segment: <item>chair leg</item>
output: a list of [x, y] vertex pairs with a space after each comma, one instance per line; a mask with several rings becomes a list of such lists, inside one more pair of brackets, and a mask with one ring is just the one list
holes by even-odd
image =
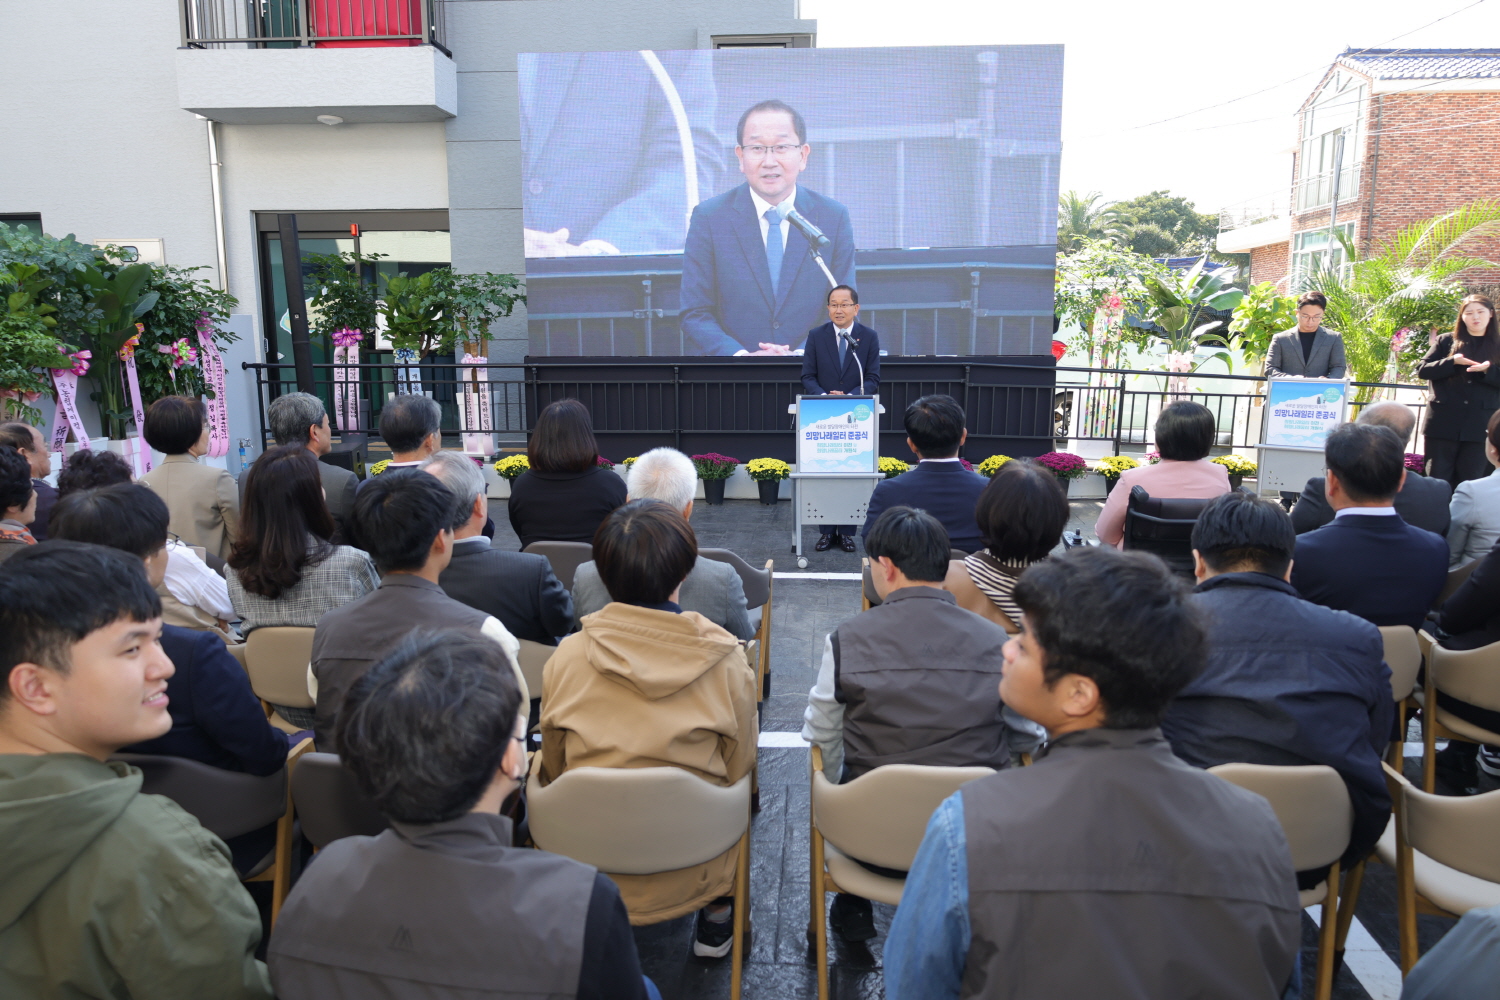
[[1399, 937], [1399, 963], [1403, 979], [1415, 964], [1418, 956], [1415, 891], [1412, 850], [1403, 843], [1398, 845], [1397, 868], [1397, 906]]
[[1340, 866], [1336, 860], [1329, 870], [1327, 895], [1321, 906], [1321, 920], [1317, 966], [1316, 1000], [1330, 1000], [1333, 980], [1336, 934], [1338, 919], [1338, 905]]
[[273, 865], [272, 893], [270, 922], [273, 929], [289, 891], [294, 827], [293, 807], [290, 798], [290, 782], [288, 782], [288, 800], [285, 812], [277, 824], [275, 851], [275, 859]]
[[1436, 738], [1435, 727], [1431, 718], [1434, 708], [1430, 698], [1428, 705], [1424, 707], [1422, 714], [1423, 750], [1423, 790], [1430, 794], [1435, 793], [1435, 742]]
[[1349, 871], [1345, 878], [1339, 903], [1335, 945], [1336, 957], [1343, 954], [1348, 933], [1350, 929], [1360, 895], [1365, 867], [1368, 859], [1361, 859]]
[[810, 878], [811, 889], [810, 928], [813, 933], [818, 987], [818, 1000], [829, 1000], [828, 944], [825, 907], [826, 903], [824, 872], [824, 841], [814, 824], [811, 834], [812, 859]]
[[745, 941], [750, 901], [749, 884], [750, 831], [748, 826], [741, 839], [736, 869], [733, 920], [733, 927], [731, 1000], [740, 1000], [742, 987]]

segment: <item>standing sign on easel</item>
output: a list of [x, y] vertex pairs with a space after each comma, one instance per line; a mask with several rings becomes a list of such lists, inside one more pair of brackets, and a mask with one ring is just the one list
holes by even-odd
[[876, 471], [878, 455], [877, 400], [870, 396], [819, 396], [800, 398], [798, 403], [797, 444], [797, 468], [799, 473], [870, 473]]
[[1266, 446], [1322, 450], [1330, 432], [1343, 422], [1348, 392], [1348, 382], [1341, 380], [1282, 379], [1268, 381], [1265, 426], [1262, 442]]

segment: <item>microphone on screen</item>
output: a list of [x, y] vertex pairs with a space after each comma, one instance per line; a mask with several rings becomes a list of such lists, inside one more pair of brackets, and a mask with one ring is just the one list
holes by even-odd
[[819, 228], [798, 212], [795, 208], [791, 208], [784, 217], [803, 234], [810, 244], [820, 250], [830, 245], [831, 241]]

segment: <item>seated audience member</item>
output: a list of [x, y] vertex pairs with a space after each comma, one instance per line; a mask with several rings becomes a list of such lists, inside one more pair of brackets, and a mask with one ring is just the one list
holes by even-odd
[[953, 398], [945, 395], [930, 395], [918, 399], [906, 409], [904, 419], [908, 446], [918, 458], [918, 463], [903, 475], [878, 482], [871, 498], [861, 536], [867, 538], [872, 527], [883, 511], [894, 506], [906, 506], [926, 510], [943, 525], [953, 548], [966, 552], [976, 552], [984, 546], [983, 536], [975, 517], [976, 505], [987, 484], [986, 478], [964, 468], [957, 456], [967, 437], [964, 411]]
[[1108, 496], [1095, 525], [1095, 533], [1102, 544], [1122, 547], [1129, 495], [1134, 486], [1140, 486], [1153, 498], [1208, 499], [1230, 491], [1226, 469], [1207, 460], [1215, 439], [1216, 426], [1213, 413], [1200, 403], [1179, 400], [1162, 408], [1155, 425], [1155, 439], [1161, 461], [1124, 471]]
[[32, 485], [30, 463], [12, 447], [0, 445], [0, 562], [37, 542], [28, 529], [34, 518], [37, 501], [37, 493]]
[[[1387, 825], [1392, 805], [1380, 763], [1391, 738], [1394, 704], [1381, 635], [1373, 625], [1347, 612], [1330, 610], [1302, 600], [1288, 582], [1297, 536], [1280, 504], [1236, 491], [1214, 500], [1201, 514], [1192, 532], [1197, 585], [1192, 601], [1203, 614], [1208, 643], [1206, 666], [1171, 702], [1161, 727], [1178, 758], [1203, 768], [1231, 762], [1273, 765], [1327, 764], [1340, 772], [1353, 803], [1354, 823], [1345, 864], [1367, 857]], [[1303, 877], [1306, 889], [1317, 885], [1327, 873], [1325, 869]]]
[[141, 477], [141, 482], [156, 491], [166, 502], [171, 515], [171, 531], [185, 542], [227, 561], [239, 517], [239, 492], [234, 480], [225, 470], [199, 463], [199, 457], [208, 452], [210, 436], [202, 404], [198, 400], [182, 396], [168, 396], [157, 400], [147, 410], [143, 435], [150, 446], [165, 455], [162, 464]]
[[123, 747], [161, 738], [173, 726], [167, 689], [175, 667], [158, 643], [160, 603], [138, 558], [110, 548], [51, 540], [7, 561], [0, 569], [0, 761], [0, 832], [5, 844], [5, 918], [0, 924], [0, 995], [8, 997], [190, 997], [269, 1000], [272, 994], [265, 968], [254, 956], [261, 937], [261, 916], [232, 866], [224, 844], [166, 796], [141, 794], [140, 771], [108, 759]]
[[[699, 555], [680, 589], [679, 604], [684, 610], [697, 612], [743, 641], [756, 634], [747, 612], [743, 581], [732, 565]], [[690, 520], [698, 475], [690, 458], [675, 449], [658, 447], [641, 455], [630, 467], [627, 484], [627, 501], [648, 499], [661, 501]], [[580, 622], [584, 616], [602, 609], [611, 599], [592, 560], [577, 567], [573, 584], [574, 619]]]
[[1038, 564], [1027, 571], [1014, 591], [1024, 628], [1005, 645], [1000, 695], [1005, 703], [1045, 726], [1053, 741], [1031, 767], [1012, 768], [967, 784], [933, 812], [884, 948], [885, 989], [889, 1000], [941, 1000], [979, 994], [989, 998], [1276, 998], [1292, 981], [1301, 939], [1301, 917], [1289, 849], [1277, 817], [1263, 798], [1176, 759], [1158, 727], [1168, 702], [1202, 667], [1206, 637], [1181, 585], [1155, 556], [1090, 546]]
[[[548, 997], [641, 998], [647, 997], [628, 917], [614, 882], [590, 866], [539, 850], [513, 847], [512, 823], [499, 812], [526, 775], [525, 704], [497, 645], [456, 633], [415, 633], [352, 685], [339, 715], [335, 739], [341, 762], [393, 826], [374, 837], [347, 837], [327, 846], [299, 880], [283, 907], [267, 953], [273, 984], [281, 1000], [315, 1000], [335, 996], [472, 997], [501, 990]], [[405, 936], [410, 946], [393, 949], [389, 943]]]
[[[825, 775], [834, 783], [851, 780], [886, 764], [1005, 767], [1011, 762], [1006, 729], [997, 692], [1006, 635], [1001, 627], [957, 606], [954, 595], [941, 588], [949, 564], [949, 540], [941, 524], [925, 511], [897, 505], [886, 509], [865, 536], [873, 584], [883, 603], [844, 622], [825, 638], [822, 663], [804, 715], [803, 738], [821, 748]], [[869, 900], [847, 893], [839, 893], [830, 912], [830, 924], [846, 941], [864, 941], [876, 936]]]
[[1486, 434], [1485, 455], [1496, 469], [1489, 476], [1460, 483], [1453, 493], [1450, 509], [1451, 521], [1447, 534], [1450, 552], [1449, 570], [1460, 568], [1487, 555], [1500, 539], [1500, 409], [1489, 418]]
[[1401, 1000], [1477, 1000], [1493, 993], [1500, 978], [1500, 905], [1470, 910], [1415, 964], [1402, 983]]
[[29, 531], [38, 542], [47, 539], [47, 524], [50, 511], [58, 496], [58, 490], [44, 479], [52, 473], [52, 455], [50, 445], [41, 430], [23, 422], [11, 421], [0, 425], [0, 446], [7, 445], [16, 449], [28, 462], [31, 470], [32, 484], [37, 494], [37, 506], [33, 522], [29, 526]]
[[[332, 451], [332, 433], [329, 418], [323, 403], [317, 396], [303, 392], [285, 393], [272, 400], [267, 409], [267, 422], [277, 445], [297, 445], [303, 447], [318, 459]], [[329, 512], [333, 518], [337, 530], [342, 532], [351, 512], [359, 480], [353, 471], [319, 460], [317, 467]]]
[[1027, 567], [1045, 558], [1058, 545], [1069, 518], [1068, 502], [1055, 474], [1024, 458], [1005, 463], [987, 483], [976, 505], [975, 516], [985, 546], [965, 559], [951, 561], [942, 587], [955, 595], [958, 606], [982, 616], [1012, 634], [1019, 631], [1021, 614], [1012, 596], [1016, 580]]
[[437, 478], [414, 469], [397, 469], [366, 481], [358, 493], [351, 523], [382, 576], [377, 590], [327, 611], [318, 622], [312, 649], [311, 676], [315, 702], [315, 739], [321, 748], [331, 748], [337, 712], [350, 686], [415, 629], [456, 629], [470, 636], [482, 636], [500, 644], [523, 692], [527, 689], [517, 664], [518, 642], [495, 617], [446, 596], [438, 582], [453, 556], [454, 537], [451, 525], [456, 499]]
[[[244, 670], [215, 634], [163, 624], [159, 643], [177, 669], [167, 685], [172, 726], [164, 736], [129, 747], [130, 751], [187, 758], [224, 769], [260, 775], [270, 775], [284, 767], [289, 743], [285, 735], [269, 723]], [[106, 546], [126, 552], [143, 561], [150, 583], [159, 589], [167, 568], [168, 512], [162, 499], [143, 485], [125, 484], [64, 494], [54, 508], [53, 538]]]
[[[197, 631], [210, 631], [229, 642], [228, 623], [237, 619], [229, 595], [225, 578], [210, 568], [197, 552], [179, 539], [169, 536], [166, 574], [157, 591], [163, 602], [163, 623]], [[65, 496], [71, 492], [133, 482], [132, 470], [123, 457], [113, 452], [82, 449], [70, 456], [58, 478], [58, 496]]]
[[[379, 425], [380, 437], [393, 452], [385, 471], [416, 467], [441, 449], [441, 411], [438, 403], [427, 395], [399, 394], [388, 400], [382, 407]], [[366, 478], [355, 490], [361, 489], [372, 480]]]
[[528, 443], [529, 470], [513, 480], [508, 506], [508, 516], [523, 548], [535, 541], [565, 541], [592, 542], [598, 526], [611, 511], [626, 502], [626, 485], [617, 473], [598, 464], [598, 447], [587, 408], [576, 399], [562, 399], [549, 404], [540, 414]]
[[1331, 432], [1325, 444], [1326, 496], [1336, 515], [1331, 524], [1298, 536], [1290, 583], [1304, 599], [1333, 609], [1349, 611], [1378, 626], [1401, 625], [1419, 627], [1447, 581], [1448, 549], [1443, 537], [1405, 523], [1392, 504], [1408, 472], [1404, 468], [1404, 445], [1388, 427], [1345, 423]]
[[[679, 588], [693, 567], [697, 549], [694, 531], [680, 513], [660, 501], [636, 500], [607, 514], [594, 539], [595, 565], [613, 601], [584, 620], [581, 631], [564, 639], [547, 665], [542, 700], [540, 781], [544, 787], [570, 769], [581, 767], [628, 768], [674, 766], [718, 786], [732, 786], [754, 768], [758, 735], [755, 674], [735, 637], [697, 613], [680, 609]], [[693, 952], [700, 957], [722, 957], [732, 949], [731, 900], [722, 896], [732, 888], [737, 848], [703, 864], [661, 874], [614, 876], [634, 924], [652, 924], [700, 909]]]
[[[1444, 480], [1409, 471], [1394, 501], [1395, 510], [1408, 524], [1442, 535], [1449, 531], [1451, 486]], [[1335, 516], [1325, 494], [1325, 477], [1314, 477], [1309, 479], [1302, 493], [1291, 511], [1292, 524], [1299, 535], [1328, 524]], [[1395, 402], [1382, 402], [1365, 407], [1356, 420], [1356, 424], [1388, 427], [1404, 445], [1411, 437], [1415, 424], [1415, 416], [1407, 405]], [[1496, 525], [1496, 533], [1500, 536], [1500, 525]]]
[[420, 467], [443, 483], [457, 499], [453, 522], [455, 538], [452, 560], [438, 580], [447, 596], [496, 617], [514, 637], [551, 645], [570, 631], [572, 623], [572, 597], [554, 574], [546, 556], [496, 550], [481, 532], [489, 516], [484, 475], [470, 456], [445, 450], [432, 456]]
[[[1475, 649], [1500, 642], [1500, 545], [1483, 557], [1471, 574], [1443, 604], [1438, 614], [1437, 625], [1440, 644], [1445, 648], [1459, 650]], [[1438, 777], [1452, 787], [1469, 791], [1478, 789], [1477, 767], [1492, 775], [1500, 777], [1500, 748], [1451, 739], [1446, 748], [1438, 752], [1436, 760]], [[1475, 706], [1444, 692], [1438, 692], [1438, 705], [1460, 718], [1492, 732], [1500, 732], [1500, 713]]]

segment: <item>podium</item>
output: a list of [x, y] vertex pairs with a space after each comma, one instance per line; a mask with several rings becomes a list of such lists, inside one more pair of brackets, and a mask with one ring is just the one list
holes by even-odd
[[792, 551], [796, 554], [798, 568], [806, 568], [808, 562], [802, 551], [802, 528], [808, 524], [860, 524], [865, 520], [870, 498], [876, 485], [883, 477], [878, 468], [878, 416], [883, 410], [876, 395], [799, 395], [789, 409], [797, 439], [797, 471], [792, 473], [794, 522]]
[[1257, 447], [1257, 487], [1261, 496], [1278, 496], [1282, 493], [1300, 493], [1308, 480], [1325, 473], [1324, 446], [1329, 433], [1345, 420], [1349, 391], [1349, 380], [1295, 378], [1268, 379], [1261, 440]]

